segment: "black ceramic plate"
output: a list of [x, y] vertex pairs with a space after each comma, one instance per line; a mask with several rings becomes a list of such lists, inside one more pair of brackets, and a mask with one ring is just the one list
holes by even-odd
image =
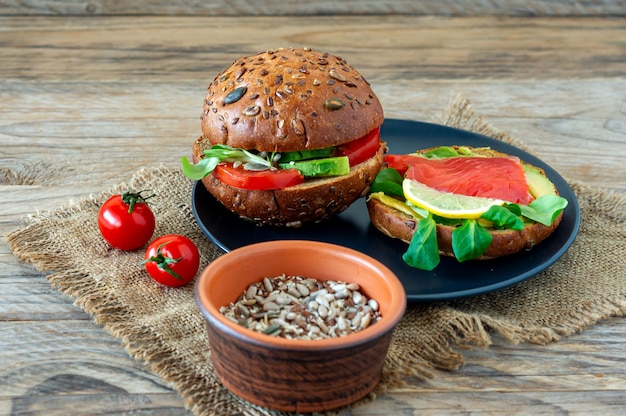
[[[486, 293], [510, 286], [533, 276], [550, 266], [570, 247], [577, 233], [580, 221], [579, 205], [574, 193], [565, 180], [553, 169], [537, 158], [513, 146], [488, 137], [457, 129], [421, 122], [387, 119], [382, 126], [381, 136], [388, 144], [391, 153], [409, 153], [421, 148], [443, 145], [464, 145], [476, 147], [486, 146], [513, 155], [544, 170], [559, 192], [568, 202], [562, 222], [553, 234], [532, 250], [499, 259], [458, 263], [454, 258], [442, 257], [441, 262], [435, 270], [429, 272], [409, 267], [402, 260], [401, 256], [406, 251], [407, 245], [401, 241], [389, 238], [371, 226], [364, 199], [360, 199], [339, 215], [325, 222], [297, 228], [261, 227], [239, 218], [226, 209], [209, 194], [201, 183], [197, 182], [193, 188], [192, 203], [194, 214], [200, 227], [210, 240], [225, 251], [263, 241], [283, 239], [304, 239], [328, 242], [352, 248], [374, 257], [392, 269], [404, 285], [408, 301], [414, 302], [447, 300]], [[323, 268], [323, 258], [319, 265]]]

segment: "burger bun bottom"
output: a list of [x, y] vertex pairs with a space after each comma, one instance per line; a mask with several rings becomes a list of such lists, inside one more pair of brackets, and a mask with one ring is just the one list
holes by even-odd
[[[211, 194], [227, 208], [244, 219], [249, 220], [261, 225], [271, 225], [293, 227], [298, 227], [305, 223], [322, 221], [344, 211], [354, 202], [368, 193], [369, 187], [381, 168], [387, 145], [382, 142], [375, 156], [351, 168], [349, 174], [344, 176], [309, 179], [298, 185], [276, 190], [249, 190], [233, 187], [218, 180], [211, 174], [202, 179], [202, 183]], [[207, 139], [200, 138], [194, 143], [193, 154], [194, 163], [198, 163], [205, 147], [210, 145]]]

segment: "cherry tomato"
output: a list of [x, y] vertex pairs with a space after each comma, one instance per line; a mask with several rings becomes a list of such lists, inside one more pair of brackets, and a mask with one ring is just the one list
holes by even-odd
[[374, 156], [378, 150], [380, 145], [380, 128], [378, 127], [366, 135], [358, 139], [341, 145], [337, 147], [338, 155], [341, 156], [348, 156], [350, 162], [350, 166], [355, 166]]
[[235, 167], [231, 164], [222, 163], [216, 166], [213, 172], [214, 177], [228, 185], [239, 188], [251, 190], [259, 190], [282, 189], [287, 187], [296, 185], [304, 181], [303, 175], [296, 169], [285, 169], [254, 171], [246, 170], [242, 167]]
[[155, 218], [154, 214], [146, 201], [149, 197], [143, 197], [140, 190], [138, 193], [126, 192], [120, 195], [115, 195], [111, 197], [101, 206], [98, 216], [98, 225], [101, 233], [105, 240], [112, 246], [118, 249], [125, 250], [134, 250], [143, 247], [151, 238], [155, 229]]
[[161, 284], [172, 287], [178, 287], [189, 283], [197, 274], [200, 262], [200, 254], [195, 244], [188, 238], [180, 235], [170, 234], [155, 239], [148, 247], [145, 254], [145, 259], [143, 263], [147, 271], [152, 278]]

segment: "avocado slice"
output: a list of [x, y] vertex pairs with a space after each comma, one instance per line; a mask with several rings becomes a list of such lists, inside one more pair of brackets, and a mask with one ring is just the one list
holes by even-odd
[[303, 176], [308, 177], [342, 176], [349, 174], [350, 170], [349, 160], [347, 156], [342, 156], [338, 157], [333, 157], [318, 159], [298, 161], [294, 161], [287, 163], [279, 163], [279, 167], [284, 169], [295, 168], [301, 172]]
[[[428, 212], [419, 208], [407, 205], [406, 203], [390, 196], [389, 196], [382, 192], [376, 192], [369, 195], [368, 198], [375, 199], [381, 202], [385, 205], [393, 208], [411, 217], [418, 219], [424, 218], [428, 216]], [[417, 210], [423, 211], [419, 213]]]
[[544, 175], [540, 169], [530, 165], [523, 163], [522, 165], [525, 172], [526, 176], [529, 186], [529, 190], [533, 197], [538, 198], [544, 195], [556, 195], [555, 187], [551, 181]]
[[288, 152], [282, 152], [279, 161], [281, 163], [288, 163], [288, 162], [304, 160], [325, 158], [333, 156], [335, 148], [334, 146], [324, 148], [307, 150]]

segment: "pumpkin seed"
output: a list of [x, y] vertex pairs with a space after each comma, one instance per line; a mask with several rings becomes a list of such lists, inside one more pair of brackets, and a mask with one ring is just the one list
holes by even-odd
[[325, 108], [332, 111], [338, 110], [344, 107], [345, 103], [339, 98], [334, 97], [336, 98], [330, 98], [325, 101]]
[[223, 104], [229, 104], [234, 103], [241, 99], [246, 92], [247, 92], [247, 88], [246, 86], [242, 86], [235, 89], [225, 96]]
[[269, 335], [278, 335], [280, 332], [281, 328], [279, 324], [276, 323], [269, 326], [263, 330], [263, 333]]

